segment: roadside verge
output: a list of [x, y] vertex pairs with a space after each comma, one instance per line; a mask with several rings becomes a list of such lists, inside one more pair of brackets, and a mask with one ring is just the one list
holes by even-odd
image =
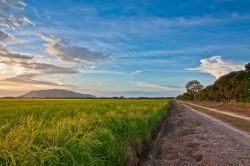
[[226, 115], [237, 118], [245, 120], [250, 121], [250, 117], [241, 115], [231, 112], [221, 111], [217, 109], [211, 108], [210, 108], [203, 106], [195, 104], [189, 102], [177, 101], [179, 102], [190, 105], [190, 106], [194, 106], [194, 107], [203, 109], [217, 113]]
[[227, 115], [215, 112], [202, 108], [194, 106], [191, 106], [185, 103], [181, 102], [178, 103], [180, 103], [192, 111], [202, 115], [214, 121], [215, 121], [226, 128], [227, 128], [236, 132], [237, 133], [238, 133], [237, 137], [241, 137], [246, 139], [248, 143], [250, 140], [250, 121], [245, 120], [234, 117]]

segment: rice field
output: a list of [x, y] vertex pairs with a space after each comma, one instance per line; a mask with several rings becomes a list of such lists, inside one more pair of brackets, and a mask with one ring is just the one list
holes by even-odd
[[166, 113], [169, 101], [165, 100], [114, 100], [110, 99], [104, 100], [99, 99], [91, 100], [64, 99], [58, 100], [50, 99], [46, 100], [32, 99], [18, 99], [12, 100], [3, 98], [0, 102], [0, 165], [96, 165], [100, 166], [113, 165], [124, 165], [128, 155], [133, 152], [133, 147], [147, 140], [150, 136], [152, 130], [160, 121]]

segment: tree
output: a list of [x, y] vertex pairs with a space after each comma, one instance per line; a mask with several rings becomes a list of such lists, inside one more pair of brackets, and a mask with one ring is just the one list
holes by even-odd
[[187, 93], [185, 93], [182, 95], [178, 97], [178, 99], [189, 100], [213, 101], [222, 102], [227, 102], [234, 101], [238, 102], [245, 101], [250, 101], [250, 64], [249, 62], [246, 66], [246, 70], [244, 71], [236, 71], [232, 72], [220, 77], [219, 79], [215, 81], [213, 85], [210, 85], [205, 88], [196, 80], [191, 81], [186, 84]]
[[199, 93], [203, 88], [204, 87], [200, 82], [196, 80], [191, 80], [193, 81], [189, 81], [186, 85], [187, 93], [192, 94], [194, 99], [195, 101], [196, 99], [196, 98]]
[[245, 65], [245, 67], [246, 71], [250, 72], [250, 63], [249, 63]]
[[249, 63], [245, 65], [246, 73], [246, 78], [247, 82], [246, 83], [247, 95], [245, 96], [247, 96], [246, 100], [250, 101], [250, 63]]

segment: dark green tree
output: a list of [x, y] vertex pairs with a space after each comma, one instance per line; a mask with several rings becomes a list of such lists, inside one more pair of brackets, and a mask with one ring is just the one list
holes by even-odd
[[245, 67], [246, 71], [250, 72], [250, 63], [249, 63], [245, 65]]
[[250, 63], [249, 63], [245, 65], [245, 70], [232, 72], [220, 77], [213, 85], [210, 85], [205, 88], [196, 80], [190, 81], [186, 84], [187, 93], [185, 93], [182, 95], [178, 96], [178, 99], [189, 100], [196, 100], [211, 101], [224, 102], [237, 101], [235, 102], [244, 101], [250, 101]]
[[191, 80], [193, 81], [189, 81], [186, 85], [186, 89], [188, 94], [192, 94], [193, 98], [193, 100], [197, 100], [196, 99], [200, 92], [204, 87], [200, 82], [196, 80]]

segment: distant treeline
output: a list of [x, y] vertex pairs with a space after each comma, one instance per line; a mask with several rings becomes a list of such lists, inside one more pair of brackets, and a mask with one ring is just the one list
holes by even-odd
[[241, 71], [232, 72], [223, 76], [221, 76], [218, 80], [217, 79], [213, 85], [210, 85], [204, 88], [204, 86], [200, 84], [197, 80], [195, 80], [188, 82], [186, 86], [187, 92], [182, 95], [178, 96], [177, 99], [182, 100], [186, 100], [207, 101], [227, 102], [231, 101], [242, 102], [249, 102], [250, 100], [250, 64], [249, 62], [246, 66], [245, 64], [245, 70]]
[[144, 96], [140, 97], [128, 97], [122, 96], [118, 97], [114, 96], [116, 97], [98, 97], [98, 99], [165, 99], [172, 100], [175, 98], [173, 97], [142, 97]]
[[[89, 97], [83, 98], [74, 98], [70, 97], [54, 98], [50, 97], [36, 98], [35, 97], [29, 98], [25, 98], [28, 99], [164, 99], [173, 100], [176, 98], [174, 97], [129, 97], [121, 96], [119, 97], [115, 96], [113, 97], [103, 97], [87, 98]], [[0, 99], [25, 99], [23, 98], [17, 97], [13, 97], [9, 96], [11, 97], [1, 97]]]

